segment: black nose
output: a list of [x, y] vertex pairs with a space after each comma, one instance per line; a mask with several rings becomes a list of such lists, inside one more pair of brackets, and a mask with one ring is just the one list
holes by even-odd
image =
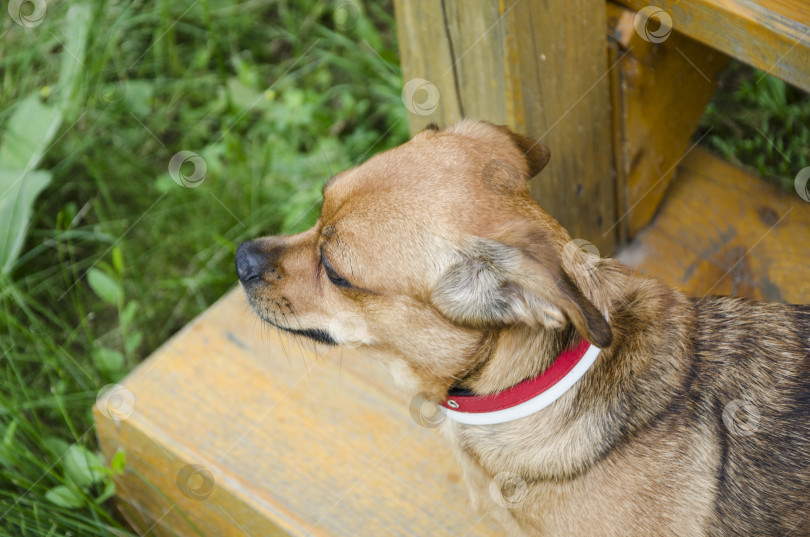
[[240, 280], [244, 283], [257, 279], [261, 276], [264, 263], [263, 256], [253, 241], [242, 242], [237, 250], [235, 261], [237, 274]]

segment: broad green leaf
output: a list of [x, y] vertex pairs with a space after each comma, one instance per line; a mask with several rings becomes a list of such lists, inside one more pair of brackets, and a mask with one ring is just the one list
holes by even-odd
[[96, 365], [102, 370], [108, 372], [120, 370], [124, 363], [124, 357], [122, 353], [116, 350], [103, 347], [94, 349], [93, 354], [93, 359]]
[[60, 507], [67, 508], [80, 508], [85, 504], [84, 500], [75, 490], [63, 485], [59, 485], [47, 491], [45, 497], [52, 503]]
[[34, 171], [10, 170], [0, 168], [0, 272], [8, 274], [19, 255], [24, 243], [28, 225], [32, 215], [33, 204], [37, 196], [51, 182], [51, 173], [46, 171]]
[[69, 448], [61, 462], [63, 468], [67, 477], [79, 487], [85, 487], [100, 482], [104, 479], [106, 474], [104, 464], [100, 457], [96, 454], [79, 445], [74, 444]]
[[81, 72], [91, 21], [91, 12], [88, 5], [75, 5], [70, 7], [66, 16], [67, 24], [63, 25], [67, 29], [63, 49], [59, 85], [61, 98], [59, 102], [61, 108], [42, 102], [39, 93], [33, 93], [16, 105], [5, 126], [0, 147], [0, 272], [9, 273], [20, 253], [31, 216], [31, 208], [37, 196], [51, 181], [51, 173], [46, 171], [34, 171], [49, 147], [65, 115], [72, 121], [78, 113], [82, 98]]
[[[57, 107], [43, 103], [40, 99], [39, 95], [35, 93], [19, 102], [7, 122], [3, 133], [3, 142], [0, 146], [0, 169], [11, 170], [32, 170], [38, 165], [45, 151], [48, 147], [61, 123], [62, 115]], [[0, 198], [5, 198], [6, 187], [0, 190]]]
[[123, 295], [123, 292], [119, 283], [104, 272], [98, 269], [92, 268], [87, 272], [87, 281], [91, 288], [101, 299], [110, 304], [118, 305]]
[[65, 17], [65, 22], [62, 26], [65, 30], [61, 67], [58, 86], [60, 90], [60, 107], [64, 116], [67, 121], [75, 121], [83, 101], [84, 86], [81, 75], [84, 68], [85, 54], [92, 18], [90, 6], [83, 4], [75, 4], [70, 7]]

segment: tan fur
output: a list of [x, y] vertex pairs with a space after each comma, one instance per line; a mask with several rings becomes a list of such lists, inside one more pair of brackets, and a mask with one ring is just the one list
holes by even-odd
[[[491, 513], [514, 535], [618, 536], [711, 535], [810, 535], [810, 416], [809, 309], [726, 299], [692, 300], [650, 278], [640, 277], [613, 260], [594, 258], [573, 247], [569, 234], [531, 199], [526, 182], [548, 162], [549, 150], [543, 145], [488, 123], [466, 121], [444, 130], [427, 129], [405, 144], [334, 177], [325, 187], [322, 213], [315, 227], [295, 236], [261, 238], [241, 246], [236, 263], [251, 305], [262, 318], [281, 328], [331, 343], [360, 345], [387, 363], [400, 386], [442, 399], [451, 387], [462, 387], [483, 395], [501, 391], [542, 372], [563, 349], [582, 336], [603, 349], [592, 370], [559, 400], [535, 415], [499, 425], [468, 426], [445, 420], [440, 429], [462, 463], [474, 507]], [[729, 431], [728, 414], [746, 400], [760, 415], [754, 435]], [[505, 476], [519, 484], [520, 499], [506, 503], [492, 488], [501, 485]], [[330, 282], [326, 264], [347, 285]], [[751, 335], [751, 331], [770, 331], [770, 336]]]

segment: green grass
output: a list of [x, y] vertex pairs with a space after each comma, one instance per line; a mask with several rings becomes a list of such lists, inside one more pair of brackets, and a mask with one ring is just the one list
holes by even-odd
[[720, 86], [702, 119], [697, 138], [707, 133], [704, 143], [728, 160], [744, 167], [786, 190], [795, 193], [794, 182], [796, 174], [802, 169], [810, 165], [810, 96], [785, 82], [734, 60], [721, 77]]
[[[318, 212], [321, 186], [331, 171], [341, 170], [407, 138], [407, 116], [399, 96], [401, 85], [390, 6], [370, 3], [346, 10], [346, 3], [254, 1], [239, 5], [228, 1], [89, 2], [90, 23], [84, 54], [68, 43], [75, 24], [67, 21], [69, 4], [49, 2], [43, 23], [25, 29], [0, 12], [1, 133], [27, 95], [36, 94], [42, 103], [63, 109], [65, 118], [37, 168], [52, 172], [52, 181], [35, 203], [21, 256], [0, 285], [0, 535], [128, 535], [106, 504], [112, 470], [98, 471], [90, 411], [101, 386], [120, 380], [135, 364], [234, 285], [233, 254], [240, 241], [262, 234], [296, 231], [310, 226]], [[203, 157], [208, 172], [196, 188], [180, 187], [168, 174], [170, 159], [179, 151], [191, 151]], [[75, 89], [60, 86], [65, 55], [78, 55]], [[185, 164], [180, 173], [191, 173], [192, 164]]]
[[[76, 21], [68, 21], [69, 3], [49, 2], [42, 25], [23, 29], [0, 11], [0, 143], [7, 142], [15, 114], [46, 144], [35, 170], [50, 175], [50, 184], [37, 198], [18, 258], [9, 272], [0, 275], [0, 535], [131, 535], [110, 508], [111, 477], [126, 462], [120, 457], [105, 469], [98, 460], [90, 410], [102, 386], [116, 382], [161, 343], [234, 285], [233, 254], [240, 241], [262, 234], [296, 231], [308, 227], [317, 215], [321, 185], [331, 172], [341, 170], [407, 138], [407, 113], [400, 100], [401, 84], [390, 3], [254, 0], [239, 4], [223, 0], [137, 2], [86, 0], [89, 17], [84, 38]], [[757, 74], [736, 67], [704, 120], [710, 145], [771, 177], [788, 177], [808, 162], [808, 98], [770, 78], [756, 84]], [[172, 157], [182, 150], [200, 154], [206, 166], [205, 178], [192, 189], [178, 185], [167, 171]], [[23, 103], [33, 94], [43, 110], [62, 111], [60, 127], [48, 141]], [[752, 126], [768, 133], [792, 163], [786, 166]], [[187, 162], [179, 172], [188, 175], [195, 167]]]

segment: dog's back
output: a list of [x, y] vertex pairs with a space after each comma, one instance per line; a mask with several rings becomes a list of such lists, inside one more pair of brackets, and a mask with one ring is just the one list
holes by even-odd
[[695, 359], [693, 385], [690, 389], [690, 397], [702, 426], [713, 428], [719, 438], [721, 458], [716, 471], [717, 493], [713, 535], [782, 536], [810, 536], [810, 306], [767, 304], [737, 298], [709, 297], [696, 300], [697, 328], [693, 343]]

